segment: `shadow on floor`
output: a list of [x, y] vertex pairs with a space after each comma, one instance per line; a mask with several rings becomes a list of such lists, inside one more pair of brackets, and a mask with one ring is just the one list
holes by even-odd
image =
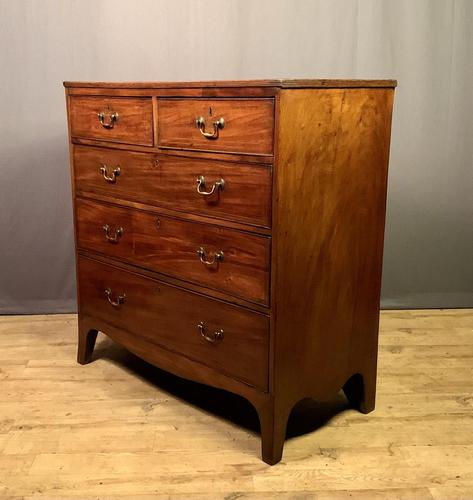
[[[252, 404], [241, 396], [222, 390], [184, 379], [162, 370], [148, 363], [117, 344], [107, 337], [101, 335], [94, 352], [93, 359], [107, 359], [131, 373], [140, 377], [160, 390], [201, 410], [227, 420], [252, 432], [259, 435], [260, 429], [258, 415]], [[311, 399], [306, 399], [298, 403], [293, 409], [288, 423], [286, 439], [303, 435], [314, 431], [327, 424], [333, 417], [351, 408], [344, 394], [340, 392], [333, 401], [323, 402], [318, 402]]]

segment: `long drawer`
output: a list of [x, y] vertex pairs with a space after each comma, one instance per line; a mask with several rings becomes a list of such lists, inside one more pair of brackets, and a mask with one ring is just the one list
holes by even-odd
[[274, 114], [274, 99], [223, 99], [187, 98], [158, 98], [158, 146], [164, 148], [173, 148], [206, 151], [204, 150], [248, 154], [273, 155]]
[[77, 232], [78, 248], [98, 252], [146, 268], [247, 299], [267, 306], [269, 298], [270, 238], [230, 229], [156, 214], [78, 198], [76, 202]]
[[132, 152], [75, 145], [73, 151], [76, 188], [78, 192], [98, 194], [167, 208], [180, 211], [194, 213], [252, 224], [258, 226], [269, 227], [271, 223], [271, 168], [267, 166], [259, 166], [246, 163], [235, 163]]
[[70, 116], [71, 136], [75, 137], [148, 146], [153, 146], [153, 111], [151, 98], [117, 98], [93, 96], [70, 96]]
[[265, 391], [268, 385], [269, 321], [267, 316], [219, 301], [101, 263], [85, 257], [79, 257], [78, 267], [80, 308], [81, 315], [87, 315], [146, 339], [154, 343], [177, 352]]

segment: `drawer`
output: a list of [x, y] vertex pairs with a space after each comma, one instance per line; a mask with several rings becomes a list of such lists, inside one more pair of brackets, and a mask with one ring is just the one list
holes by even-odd
[[71, 136], [75, 137], [148, 146], [153, 146], [153, 111], [151, 98], [112, 98], [88, 96], [70, 96], [70, 116]]
[[75, 146], [73, 155], [77, 190], [86, 193], [94, 193], [176, 210], [221, 218], [270, 228], [271, 220], [271, 192], [272, 174], [271, 167], [197, 159], [181, 158], [163, 155], [157, 159], [156, 155], [82, 146]]
[[177, 352], [265, 391], [268, 385], [269, 321], [267, 316], [219, 301], [114, 267], [80, 256], [78, 268], [80, 307], [81, 315], [87, 315], [146, 339], [156, 344]]
[[228, 152], [246, 154], [273, 155], [274, 105], [274, 99], [246, 99], [158, 98], [158, 146], [164, 148], [174, 148], [192, 150]]
[[222, 291], [255, 302], [267, 305], [269, 298], [270, 238], [236, 230], [159, 215], [148, 212], [105, 204], [77, 198], [76, 207], [78, 248], [93, 251], [202, 286]]

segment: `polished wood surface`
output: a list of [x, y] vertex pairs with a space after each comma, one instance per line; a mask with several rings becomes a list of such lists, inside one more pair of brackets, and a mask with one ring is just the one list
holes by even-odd
[[[269, 302], [270, 238], [240, 231], [203, 224], [165, 216], [82, 199], [77, 199], [77, 248], [95, 251], [118, 258], [123, 261], [196, 283], [201, 286], [209, 287], [264, 304]], [[201, 247], [205, 252], [203, 259], [214, 264], [204, 264], [197, 252]], [[105, 224], [109, 227], [109, 236], [117, 241], [108, 241], [104, 229]], [[223, 251], [223, 261], [216, 260], [216, 255]], [[122, 236], [115, 235], [121, 227]]]
[[[215, 151], [269, 155], [273, 153], [274, 115], [274, 99], [176, 99], [158, 98], [158, 146], [162, 148], [175, 148], [188, 150]], [[199, 116], [205, 120], [205, 133], [214, 133], [213, 123], [223, 117], [225, 123], [223, 129], [218, 129], [218, 133], [215, 138], [208, 138], [204, 136], [196, 125], [196, 120]]]
[[273, 155], [258, 155], [250, 154], [230, 153], [226, 152], [224, 155], [220, 152], [204, 151], [190, 151], [174, 149], [161, 149], [156, 146], [152, 148], [144, 146], [130, 144], [112, 143], [107, 141], [78, 138], [72, 138], [71, 143], [75, 145], [79, 145], [108, 148], [106, 149], [122, 150], [147, 153], [152, 152], [165, 154], [168, 156], [190, 158], [191, 155], [194, 159], [204, 159], [221, 161], [223, 162], [230, 161], [253, 164], [260, 166], [265, 165], [272, 165], [274, 160]]
[[[105, 196], [97, 194], [77, 193], [78, 197], [114, 204], [119, 204], [120, 206], [138, 209], [159, 215], [165, 215], [176, 218], [183, 217], [183, 212], [178, 211], [159, 206], [160, 207], [131, 201], [121, 198], [119, 199], [112, 197]], [[229, 228], [263, 235], [270, 236], [272, 232], [270, 228], [266, 228], [259, 226], [253, 226], [247, 223], [243, 223], [217, 218], [211, 217], [201, 214], [195, 214], [191, 212], [185, 212], [185, 218], [186, 220], [209, 224], [219, 227]]]
[[[181, 212], [195, 213], [267, 227], [271, 225], [271, 167], [241, 163], [180, 157], [160, 154], [142, 154], [128, 151], [82, 146], [74, 146], [73, 155], [76, 173], [75, 181], [77, 192], [84, 194], [97, 194], [164, 207]], [[197, 180], [202, 175], [205, 179], [205, 190], [210, 192], [214, 183], [223, 178], [225, 188], [216, 190], [213, 195], [205, 196], [197, 193]], [[106, 164], [109, 175], [119, 166], [121, 172], [114, 182], [105, 180], [99, 168]]]
[[81, 249], [80, 254], [106, 264], [112, 264], [126, 270], [134, 273], [139, 272], [140, 275], [171, 284], [180, 287], [185, 287], [187, 290], [202, 294], [226, 302], [237, 305], [250, 310], [261, 313], [265, 315], [271, 314], [268, 306], [247, 300], [237, 296], [231, 295], [225, 292], [209, 288], [204, 288], [200, 285], [177, 278], [131, 264], [121, 260], [117, 260], [109, 256], [92, 251]]
[[133, 87], [123, 88], [91, 87], [68, 87], [67, 92], [71, 95], [109, 96], [112, 92], [114, 96], [129, 97], [148, 97], [151, 95], [159, 97], [174, 98], [258, 98], [271, 98], [276, 96], [281, 88], [270, 86], [255, 87], [251, 86], [240, 87], [236, 86], [226, 87], [212, 87], [200, 87], [180, 88], [176, 87], [148, 88], [137, 88]]
[[[70, 132], [78, 257], [93, 259], [96, 272], [79, 273], [79, 364], [91, 360], [98, 329], [142, 358], [174, 374], [239, 394], [252, 403], [260, 421], [263, 461], [273, 465], [281, 459], [289, 414], [300, 399], [332, 399], [342, 387], [352, 406], [364, 413], [374, 410], [376, 383], [377, 339], [388, 156], [394, 81], [271, 80], [263, 81], [169, 84], [66, 84], [72, 129], [73, 102], [149, 103], [151, 111], [152, 144], [135, 141], [139, 134], [135, 129], [130, 138], [110, 142], [101, 137], [80, 137]], [[260, 318], [258, 323], [247, 323], [254, 336], [265, 341], [244, 366], [226, 370], [230, 354], [206, 364], [205, 353], [184, 356], [179, 349], [152, 342], [142, 331], [154, 332], [154, 306], [144, 311], [138, 302], [127, 303], [130, 314], [117, 324], [102, 317], [92, 291], [95, 278], [106, 275], [110, 267], [136, 290], [158, 281], [188, 297], [202, 297], [202, 314], [215, 304], [217, 309], [228, 307], [242, 318]], [[159, 321], [168, 321], [173, 341], [180, 343], [179, 298], [162, 302]], [[116, 283], [108, 298], [120, 309], [120, 283]], [[197, 192], [198, 182], [202, 191], [215, 190], [208, 198]], [[247, 347], [239, 345], [235, 364]], [[217, 319], [232, 326], [232, 320], [219, 315]], [[189, 298], [189, 313], [196, 313]]]
[[[97, 97], [71, 96], [70, 108], [71, 136], [78, 137], [149, 146], [153, 146], [153, 116], [151, 99]], [[110, 123], [110, 116], [113, 112], [118, 114], [118, 119], [112, 128], [106, 128], [99, 122], [98, 113], [105, 113], [105, 124]]]
[[77, 315], [0, 316], [0, 498], [11, 500], [70, 500], [74, 498], [104, 500], [230, 500], [470, 500], [473, 489], [473, 393], [473, 310], [381, 311], [377, 409], [367, 418], [350, 408], [341, 394], [326, 403], [299, 405], [291, 416], [282, 463], [271, 468], [258, 459], [259, 441], [258, 422], [250, 405], [237, 396], [174, 377], [147, 365], [100, 333], [92, 364], [81, 366], [75, 363]]
[[[163, 347], [218, 370], [226, 375], [243, 381], [262, 390], [267, 389], [268, 371], [268, 361], [269, 321], [267, 316], [236, 307], [147, 278], [83, 257], [79, 257], [79, 287], [81, 316], [101, 321], [94, 323], [95, 329], [102, 327], [107, 333], [109, 325], [126, 331], [133, 340], [142, 337], [151, 344]], [[91, 353], [84, 342], [84, 357], [81, 352], [78, 359], [84, 364]], [[80, 333], [85, 339], [90, 334], [86, 319]], [[203, 334], [213, 341], [215, 332], [223, 330], [222, 338], [212, 342], [204, 338]], [[180, 358], [176, 356], [174, 362], [179, 367]], [[201, 322], [203, 329], [202, 334], [198, 326]]]
[[390, 79], [378, 80], [371, 79], [367, 80], [359, 79], [261, 79], [259, 80], [228, 80], [224, 81], [176, 82], [77, 82], [67, 81], [63, 83], [66, 88], [89, 88], [94, 87], [114, 89], [174, 89], [226, 87], [247, 88], [269, 87], [322, 88], [360, 88], [383, 87], [396, 87], [398, 81]]
[[279, 109], [278, 164], [276, 183], [276, 204], [273, 255], [273, 325], [276, 344], [273, 381], [275, 421], [268, 425], [272, 437], [267, 452], [277, 462], [281, 455], [287, 419], [293, 406], [304, 398], [326, 399], [344, 387], [354, 406], [365, 412], [373, 411], [375, 402], [377, 341], [387, 173], [393, 92], [385, 89], [336, 89], [332, 90], [290, 90], [281, 92]]

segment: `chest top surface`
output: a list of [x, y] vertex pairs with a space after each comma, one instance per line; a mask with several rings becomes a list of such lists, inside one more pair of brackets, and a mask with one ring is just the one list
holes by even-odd
[[390, 79], [255, 79], [253, 80], [236, 80], [194, 81], [160, 82], [95, 82], [65, 81], [64, 86], [68, 88], [81, 87], [113, 88], [120, 89], [132, 88], [141, 89], [146, 88], [153, 89], [170, 88], [233, 87], [270, 87], [293, 88], [362, 88], [371, 87], [392, 88], [397, 86], [397, 81]]

